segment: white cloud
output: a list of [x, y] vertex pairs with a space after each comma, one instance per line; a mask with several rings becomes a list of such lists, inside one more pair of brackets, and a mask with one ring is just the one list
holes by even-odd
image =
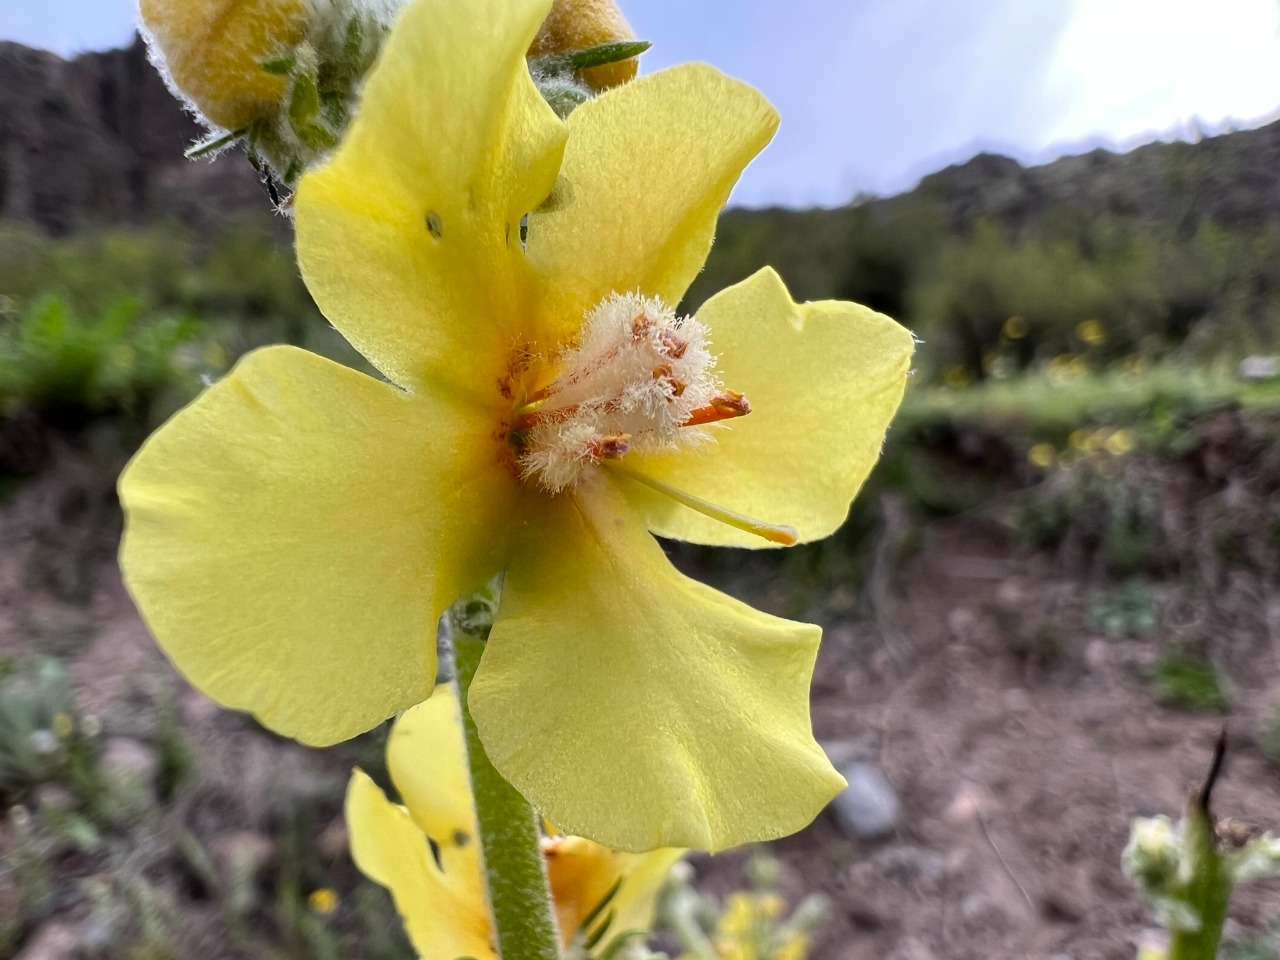
[[1250, 120], [1269, 115], [1280, 105], [1280, 5], [1273, 0], [1075, 0], [1075, 11], [1050, 64], [1049, 85], [1068, 107], [1056, 118], [1042, 144], [1103, 135], [1123, 141], [1184, 128], [1195, 117], [1214, 125], [1228, 118]]

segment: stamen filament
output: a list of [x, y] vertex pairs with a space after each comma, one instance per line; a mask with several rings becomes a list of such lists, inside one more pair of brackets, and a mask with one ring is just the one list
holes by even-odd
[[703, 515], [743, 531], [784, 546], [792, 546], [798, 542], [798, 532], [794, 527], [768, 523], [725, 508], [681, 490], [659, 480], [623, 466], [617, 461], [610, 461], [606, 464], [612, 469], [645, 486]]

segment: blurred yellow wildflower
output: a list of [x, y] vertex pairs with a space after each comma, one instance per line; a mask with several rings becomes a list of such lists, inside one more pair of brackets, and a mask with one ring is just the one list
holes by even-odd
[[1023, 339], [1028, 332], [1029, 328], [1025, 319], [1017, 314], [1007, 319], [1002, 328], [1002, 334], [1006, 339], [1015, 340]]
[[1051, 384], [1056, 385], [1079, 379], [1089, 372], [1088, 361], [1082, 355], [1069, 353], [1057, 355], [1049, 361], [1047, 375]]
[[178, 96], [189, 102], [214, 125], [234, 130], [276, 110], [287, 89], [287, 78], [267, 72], [262, 62], [291, 48], [304, 37], [313, 11], [312, 0], [139, 0], [140, 17], [153, 59]]
[[119, 482], [128, 520], [121, 550], [126, 581], [160, 644], [189, 679], [223, 704], [252, 711], [270, 728], [313, 744], [329, 744], [357, 734], [432, 693], [436, 621], [451, 602], [503, 572], [501, 603], [469, 699], [493, 766], [536, 807], [565, 829], [628, 850], [678, 846], [712, 849], [791, 833], [808, 823], [844, 783], [812, 736], [807, 699], [820, 628], [764, 615], [677, 572], [653, 535], [739, 548], [808, 541], [833, 533], [875, 460], [904, 388], [914, 341], [897, 323], [856, 305], [830, 301], [797, 305], [768, 268], [710, 299], [691, 320], [671, 311], [703, 264], [720, 210], [743, 167], [772, 136], [778, 117], [757, 91], [700, 64], [665, 70], [601, 94], [561, 122], [537, 93], [523, 58], [550, 0], [416, 0], [392, 32], [341, 149], [300, 183], [295, 206], [301, 271], [322, 312], [391, 382], [380, 381], [292, 347], [258, 350], [148, 440]]
[[1076, 335], [1081, 341], [1090, 346], [1099, 346], [1106, 342], [1107, 338], [1105, 326], [1099, 319], [1089, 319], [1078, 324], [1076, 328]]
[[330, 916], [335, 912], [339, 904], [339, 897], [333, 889], [325, 887], [314, 890], [308, 897], [308, 906], [314, 912], [322, 916]]
[[1027, 453], [1027, 461], [1039, 469], [1046, 469], [1052, 465], [1056, 458], [1056, 450], [1052, 444], [1042, 442], [1032, 446]]
[[1136, 442], [1131, 431], [1124, 429], [1116, 429], [1107, 436], [1102, 444], [1105, 451], [1113, 456], [1122, 456], [1135, 450]]
[[[423, 958], [473, 957], [477, 960], [497, 960], [485, 895], [457, 696], [446, 684], [428, 701], [407, 711], [395, 724], [388, 746], [387, 767], [405, 806], [393, 804], [362, 771], [355, 771], [349, 784], [345, 811], [352, 853], [359, 870], [390, 891], [416, 952]], [[650, 930], [655, 899], [671, 867], [684, 853], [678, 849], [661, 849], [642, 854], [620, 853], [576, 836], [544, 837], [543, 848], [563, 947], [575, 937], [596, 938], [602, 951], [618, 936]], [[597, 909], [608, 898], [607, 909]]]
[[[529, 51], [529, 56], [533, 57], [572, 52], [611, 42], [634, 39], [635, 34], [614, 0], [555, 0]], [[596, 92], [619, 85], [633, 79], [638, 71], [638, 61], [635, 57], [580, 71], [580, 79]]]
[[719, 960], [803, 960], [808, 955], [809, 939], [804, 931], [781, 923], [786, 906], [782, 897], [772, 893], [752, 893], [739, 891], [729, 895], [712, 936], [712, 942]]

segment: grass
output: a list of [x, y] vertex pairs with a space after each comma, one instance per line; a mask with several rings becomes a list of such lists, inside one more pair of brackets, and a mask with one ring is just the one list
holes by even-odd
[[909, 389], [894, 430], [907, 430], [919, 425], [942, 420], [977, 423], [1022, 439], [1027, 448], [1038, 442], [1049, 442], [1061, 451], [1070, 447], [1074, 432], [1084, 427], [1129, 428], [1138, 449], [1164, 450], [1177, 438], [1186, 419], [1228, 404], [1263, 410], [1280, 409], [1280, 379], [1265, 381], [1242, 381], [1231, 368], [1220, 365], [1207, 368], [1170, 364], [1156, 366], [1119, 367], [1076, 375], [1061, 375], [1047, 369], [1007, 379], [985, 381], [961, 388], [920, 384]]
[[1174, 648], [1165, 652], [1153, 667], [1149, 679], [1158, 701], [1168, 707], [1208, 713], [1225, 713], [1229, 707], [1229, 701], [1222, 676], [1214, 664], [1206, 658], [1179, 648]]

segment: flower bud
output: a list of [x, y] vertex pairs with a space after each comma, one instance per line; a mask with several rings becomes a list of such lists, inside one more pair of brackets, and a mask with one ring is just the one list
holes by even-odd
[[287, 94], [288, 78], [265, 71], [263, 61], [287, 52], [305, 36], [313, 12], [310, 0], [140, 0], [140, 14], [153, 59], [177, 94], [191, 102], [210, 123], [229, 129], [239, 129], [253, 120], [272, 113]]
[[[635, 39], [635, 35], [614, 0], [556, 0], [529, 50], [529, 56], [538, 57], [573, 52], [611, 42]], [[596, 92], [620, 85], [634, 78], [638, 68], [638, 60], [631, 58], [582, 70], [578, 78]]]

